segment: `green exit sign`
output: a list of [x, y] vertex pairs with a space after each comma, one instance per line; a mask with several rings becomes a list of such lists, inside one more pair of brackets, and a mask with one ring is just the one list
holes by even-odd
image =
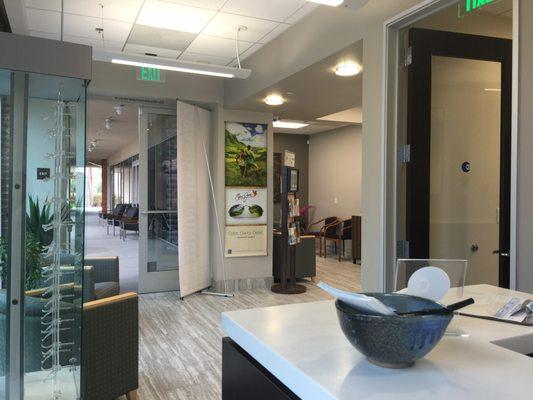
[[149, 67], [139, 67], [137, 73], [137, 79], [141, 81], [159, 82], [163, 82], [165, 81], [164, 72], [157, 68]]
[[458, 9], [459, 7], [459, 17], [463, 17], [488, 5], [496, 3], [502, 0], [462, 0], [459, 4]]

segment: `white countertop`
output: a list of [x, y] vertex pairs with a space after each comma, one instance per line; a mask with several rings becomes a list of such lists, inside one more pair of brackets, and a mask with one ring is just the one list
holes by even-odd
[[[226, 334], [303, 400], [341, 400], [368, 399], [421, 400], [436, 399], [531, 400], [533, 387], [533, 358], [495, 345], [493, 341], [517, 337], [516, 342], [528, 351], [533, 352], [533, 328], [529, 327], [460, 316], [454, 318], [454, 324], [467, 333], [468, 337], [445, 336], [435, 349], [411, 368], [398, 370], [381, 368], [373, 365], [347, 341], [338, 324], [334, 301], [321, 301], [222, 313], [222, 328]], [[492, 300], [504, 301], [512, 296], [525, 294], [484, 285], [466, 287], [464, 297], [474, 297], [479, 302], [465, 311], [477, 313], [485, 309]]]

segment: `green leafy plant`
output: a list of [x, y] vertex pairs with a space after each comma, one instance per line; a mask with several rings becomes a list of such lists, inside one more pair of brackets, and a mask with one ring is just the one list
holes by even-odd
[[35, 201], [30, 194], [29, 199], [29, 209], [26, 215], [26, 228], [27, 232], [31, 232], [36, 240], [40, 242], [42, 246], [47, 246], [52, 242], [53, 236], [53, 232], [44, 230], [43, 226], [52, 222], [53, 215], [50, 211], [51, 207], [46, 198], [41, 207], [38, 197]]
[[[37, 288], [42, 278], [43, 260], [43, 247], [40, 241], [36, 239], [33, 233], [28, 231], [25, 240], [26, 250], [25, 254], [26, 258], [25, 289], [29, 290]], [[6, 282], [7, 276], [7, 241], [4, 237], [0, 237], [0, 275], [2, 279], [2, 282]]]

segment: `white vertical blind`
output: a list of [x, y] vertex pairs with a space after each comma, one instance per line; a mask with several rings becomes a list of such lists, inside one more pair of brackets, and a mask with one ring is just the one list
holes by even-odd
[[183, 297], [208, 287], [211, 283], [209, 249], [209, 213], [210, 205], [209, 178], [204, 151], [209, 141], [210, 123], [211, 119], [210, 112], [195, 106], [178, 101], [177, 106], [178, 198], [179, 275], [180, 295]]

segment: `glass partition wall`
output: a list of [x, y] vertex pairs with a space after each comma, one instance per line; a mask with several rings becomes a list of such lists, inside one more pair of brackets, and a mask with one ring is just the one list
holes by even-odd
[[139, 175], [138, 171], [139, 165], [139, 155], [135, 155], [121, 162], [110, 167], [111, 187], [112, 191], [111, 196], [112, 202], [111, 209], [115, 207], [118, 204], [139, 204], [138, 193]]
[[86, 81], [78, 79], [0, 70], [1, 161], [0, 168], [1, 185], [0, 196], [0, 265], [1, 269], [0, 310], [0, 399], [80, 399], [81, 338], [84, 241], [85, 106]]

